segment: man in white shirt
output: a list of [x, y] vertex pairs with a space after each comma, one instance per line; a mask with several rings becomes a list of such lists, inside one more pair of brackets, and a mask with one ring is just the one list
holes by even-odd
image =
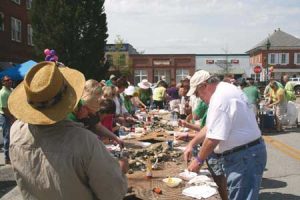
[[212, 76], [202, 76], [197, 86], [191, 87], [189, 93], [197, 93], [198, 96], [209, 105], [206, 124], [207, 126], [207, 133], [201, 149], [197, 157], [191, 163], [188, 168], [190, 171], [198, 171], [209, 154], [214, 151], [220, 158], [224, 160], [222, 164], [227, 180], [227, 184], [229, 192], [229, 199], [233, 199], [237, 200], [244, 199], [258, 199], [259, 190], [263, 173], [266, 163], [266, 148], [264, 142], [261, 137], [261, 133], [256, 122], [255, 116], [251, 109], [246, 97], [241, 90], [231, 84], [223, 82], [219, 82], [219, 78]]

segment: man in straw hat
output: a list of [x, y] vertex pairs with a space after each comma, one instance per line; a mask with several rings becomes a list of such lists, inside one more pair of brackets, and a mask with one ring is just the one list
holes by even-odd
[[219, 78], [210, 75], [207, 71], [201, 70], [194, 74], [191, 79], [190, 88], [188, 95], [196, 93], [205, 103], [209, 105], [206, 122], [207, 131], [205, 140], [200, 151], [193, 161], [189, 165], [188, 169], [192, 171], [198, 171], [206, 159], [213, 151], [219, 159], [224, 160], [221, 164], [227, 179], [229, 198], [237, 200], [242, 199], [258, 199], [259, 190], [263, 173], [266, 163], [266, 148], [263, 140], [261, 137], [261, 133], [256, 121], [255, 116], [250, 107], [247, 98], [240, 89], [233, 85], [225, 82], [219, 82]]
[[14, 90], [9, 98], [8, 106], [12, 114], [18, 119], [13, 125], [11, 129], [11, 139], [10, 152], [12, 165], [15, 172], [17, 183], [20, 188], [24, 199], [107, 199], [122, 199], [127, 190], [127, 184], [126, 179], [120, 168], [117, 161], [110, 155], [103, 144], [97, 140], [96, 136], [85, 128], [80, 124], [65, 119], [68, 113], [72, 111], [78, 102], [82, 94], [85, 81], [83, 74], [76, 70], [65, 67], [57, 67], [54, 62], [40, 62], [30, 70], [21, 84]]

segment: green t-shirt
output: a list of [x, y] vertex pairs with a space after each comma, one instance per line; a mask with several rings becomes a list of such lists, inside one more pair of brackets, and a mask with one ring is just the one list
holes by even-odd
[[4, 114], [2, 107], [3, 108], [7, 108], [8, 106], [8, 98], [11, 93], [11, 90], [6, 87], [3, 86], [1, 90], [0, 91], [0, 113], [3, 114]]
[[135, 110], [134, 112], [134, 107], [132, 103], [130, 98], [124, 98], [123, 100], [125, 108], [127, 109], [128, 113], [133, 114], [134, 114]]
[[243, 91], [246, 95], [248, 99], [248, 102], [251, 104], [256, 104], [259, 98], [260, 98], [260, 94], [258, 88], [255, 86], [247, 86], [249, 87], [245, 87], [243, 90]]
[[152, 93], [152, 89], [150, 88], [146, 89], [140, 89], [138, 90], [138, 94], [140, 99], [145, 105], [149, 106], [150, 104]]
[[200, 125], [200, 127], [204, 127], [206, 123], [207, 114], [208, 108], [207, 104], [203, 101], [200, 101], [193, 113], [199, 117], [201, 122]]
[[295, 91], [294, 92], [294, 87], [293, 83], [289, 81], [289, 82], [286, 83], [285, 87], [286, 97], [288, 101], [292, 101], [296, 100]]

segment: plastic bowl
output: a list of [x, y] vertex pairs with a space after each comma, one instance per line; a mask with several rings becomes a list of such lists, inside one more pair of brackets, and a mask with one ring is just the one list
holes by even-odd
[[179, 185], [182, 181], [182, 179], [174, 177], [171, 177], [163, 179], [163, 182], [166, 183], [167, 186], [171, 187], [175, 187]]

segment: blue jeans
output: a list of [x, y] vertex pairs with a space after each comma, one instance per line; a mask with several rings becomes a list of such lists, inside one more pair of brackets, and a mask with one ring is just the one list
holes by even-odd
[[9, 153], [10, 136], [10, 123], [9, 119], [2, 114], [0, 114], [0, 125], [2, 128], [3, 135], [4, 151], [4, 156], [5, 160], [10, 160]]
[[267, 157], [266, 148], [264, 143], [262, 139], [260, 143], [256, 145], [240, 151], [224, 156], [223, 166], [222, 166], [226, 176], [229, 195], [229, 200], [254, 200], [258, 199], [261, 182], [264, 169], [265, 169]]
[[214, 176], [219, 176], [224, 175], [224, 172], [222, 166], [223, 161], [223, 157], [218, 157], [215, 153], [211, 153], [208, 157], [207, 162], [208, 168], [210, 169], [211, 173], [213, 173]]

